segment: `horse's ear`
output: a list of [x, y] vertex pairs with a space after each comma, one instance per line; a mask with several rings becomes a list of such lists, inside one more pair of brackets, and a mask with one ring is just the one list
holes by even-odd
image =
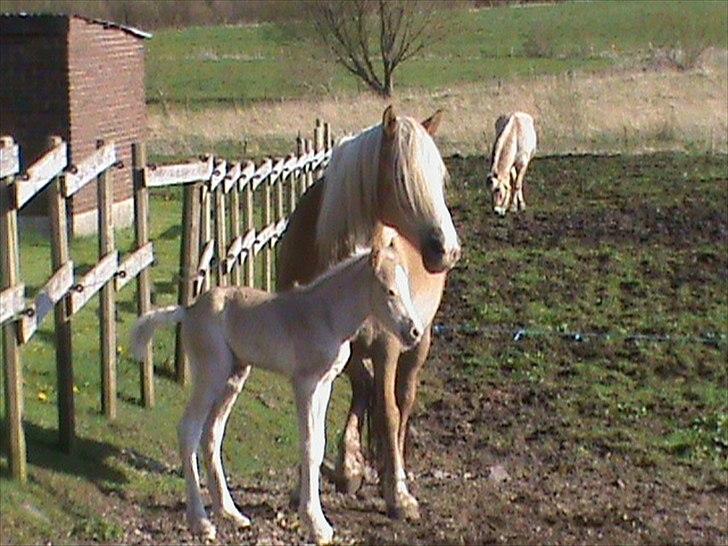
[[384, 110], [382, 124], [385, 135], [390, 138], [394, 137], [397, 125], [397, 119], [395, 111], [393, 106], [391, 104]]
[[444, 110], [438, 109], [434, 114], [422, 122], [422, 124], [426, 131], [432, 136], [434, 136], [438, 129], [439, 125], [441, 121]]

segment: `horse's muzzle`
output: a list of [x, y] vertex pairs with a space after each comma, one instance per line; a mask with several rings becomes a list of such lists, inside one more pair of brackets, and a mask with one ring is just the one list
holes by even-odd
[[436, 230], [427, 240], [422, 250], [423, 263], [428, 272], [433, 274], [446, 272], [455, 266], [461, 255], [461, 250], [459, 244], [450, 249], [446, 249], [444, 236], [441, 230]]

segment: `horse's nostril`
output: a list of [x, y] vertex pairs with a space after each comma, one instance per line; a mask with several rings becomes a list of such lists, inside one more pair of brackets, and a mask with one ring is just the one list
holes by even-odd
[[419, 338], [420, 334], [418, 328], [413, 326], [410, 331], [410, 334], [413, 339], [415, 339]]

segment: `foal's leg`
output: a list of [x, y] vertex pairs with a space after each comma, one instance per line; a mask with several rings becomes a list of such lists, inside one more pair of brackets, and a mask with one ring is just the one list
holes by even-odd
[[357, 343], [353, 343], [350, 361], [346, 369], [349, 376], [352, 388], [352, 398], [344, 432], [342, 436], [336, 467], [336, 484], [339, 491], [351, 494], [356, 492], [361, 486], [363, 480], [366, 462], [362, 453], [362, 436], [367, 410], [370, 403], [372, 387], [372, 375], [363, 362], [362, 346]]
[[398, 519], [417, 519], [419, 515], [417, 503], [407, 490], [404, 474], [404, 466], [401, 451], [399, 447], [400, 412], [397, 404], [395, 391], [398, 360], [401, 352], [401, 344], [390, 334], [381, 334], [373, 347], [373, 354], [375, 393], [375, 418], [381, 468], [380, 483], [390, 517]]
[[[178, 428], [178, 433], [181, 457], [186, 484], [187, 496], [186, 516], [191, 532], [213, 541], [216, 533], [214, 525], [208, 519], [201, 496], [197, 463], [197, 450], [205, 421], [215, 401], [222, 389], [219, 379], [213, 375], [201, 378], [195, 382], [192, 394]], [[205, 362], [200, 363], [204, 368]]]
[[302, 457], [301, 469], [299, 514], [312, 532], [314, 538], [319, 544], [332, 542], [333, 529], [324, 516], [320, 502], [319, 489], [319, 475], [325, 448], [325, 414], [330, 396], [333, 377], [325, 379], [297, 378], [294, 382], [294, 386], [299, 424], [300, 442]]
[[216, 400], [208, 417], [203, 435], [204, 459], [209, 483], [208, 487], [212, 500], [213, 512], [229, 518], [242, 527], [250, 526], [250, 520], [237, 509], [228, 489], [221, 461], [221, 448], [227, 421], [234, 404], [250, 373], [251, 367], [238, 365], [232, 372], [220, 397]]

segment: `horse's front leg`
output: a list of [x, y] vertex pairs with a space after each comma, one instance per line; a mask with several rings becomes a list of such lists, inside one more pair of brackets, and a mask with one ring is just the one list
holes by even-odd
[[406, 441], [409, 421], [416, 397], [420, 371], [426, 360], [431, 344], [431, 332], [429, 326], [425, 331], [420, 342], [417, 346], [401, 355], [398, 363], [396, 389], [397, 402], [400, 412], [400, 422], [398, 442], [403, 462], [407, 463], [407, 448]]
[[407, 490], [403, 459], [399, 444], [400, 411], [397, 404], [395, 391], [398, 359], [401, 351], [401, 344], [390, 334], [382, 334], [373, 347], [373, 356], [375, 392], [375, 432], [380, 460], [380, 484], [390, 517], [397, 519], [416, 519], [420, 516], [415, 498]]
[[333, 378], [299, 379], [294, 384], [298, 416], [302, 459], [300, 469], [300, 490], [299, 515], [308, 526], [317, 544], [330, 543], [333, 537], [333, 529], [323, 514], [319, 492], [319, 475], [325, 449], [325, 415], [330, 395]]

